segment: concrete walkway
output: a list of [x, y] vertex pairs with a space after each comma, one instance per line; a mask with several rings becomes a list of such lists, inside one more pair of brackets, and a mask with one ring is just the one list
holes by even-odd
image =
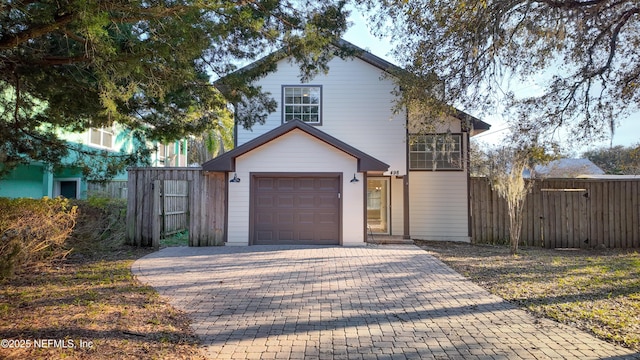
[[167, 248], [138, 260], [133, 264], [133, 271], [140, 281], [152, 285], [176, 307], [188, 313], [193, 320], [192, 326], [202, 341], [205, 352], [210, 359], [572, 359], [639, 359], [640, 354], [605, 342], [583, 332], [548, 320], [536, 318], [478, 287], [424, 251], [412, 245], [382, 245], [357, 248], [327, 247], [275, 246], [187, 248]]

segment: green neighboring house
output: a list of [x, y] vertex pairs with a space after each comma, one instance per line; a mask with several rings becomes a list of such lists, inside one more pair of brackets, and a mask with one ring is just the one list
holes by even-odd
[[[126, 197], [126, 190], [127, 172], [119, 174], [109, 183], [105, 184], [94, 183], [85, 178], [79, 169], [67, 165], [53, 171], [48, 164], [34, 163], [19, 166], [6, 177], [0, 180], [0, 197], [16, 198], [21, 197], [34, 198], [63, 196], [67, 198], [84, 199], [90, 194], [104, 192], [100, 195], [115, 197]], [[130, 148], [127, 143], [127, 139], [117, 125], [110, 128], [90, 129], [82, 133], [74, 133], [62, 134], [61, 137], [71, 143], [79, 144], [83, 146], [111, 151], [115, 154]], [[149, 144], [149, 147], [157, 147], [157, 151], [153, 153], [151, 160], [151, 166], [158, 167], [187, 167], [188, 142], [183, 140], [168, 144]], [[62, 163], [72, 163], [70, 158]]]

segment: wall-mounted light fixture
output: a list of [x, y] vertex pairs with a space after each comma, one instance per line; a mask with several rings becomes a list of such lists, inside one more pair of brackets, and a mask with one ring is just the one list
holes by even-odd
[[238, 177], [237, 178], [237, 173], [234, 173], [234, 177], [229, 181], [232, 183], [238, 183], [242, 180]]
[[354, 172], [354, 176], [353, 179], [350, 180], [351, 183], [355, 183], [359, 182], [359, 179], [356, 178], [356, 174]]

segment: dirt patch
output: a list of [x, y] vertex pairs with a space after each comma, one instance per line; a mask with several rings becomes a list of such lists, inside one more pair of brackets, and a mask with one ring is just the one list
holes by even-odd
[[543, 316], [587, 331], [605, 340], [623, 345], [640, 351], [640, 254], [636, 251], [614, 250], [590, 250], [523, 248], [517, 256], [511, 256], [507, 246], [475, 245], [462, 243], [418, 241], [417, 245], [490, 292], [527, 310], [537, 316]]

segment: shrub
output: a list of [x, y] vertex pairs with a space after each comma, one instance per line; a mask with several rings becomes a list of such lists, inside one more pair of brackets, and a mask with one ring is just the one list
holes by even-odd
[[10, 276], [17, 270], [26, 268], [44, 261], [63, 258], [70, 252], [65, 247], [65, 242], [71, 233], [76, 223], [77, 213], [77, 206], [71, 206], [68, 200], [61, 198], [52, 199], [44, 198], [39, 200], [22, 198], [18, 199], [0, 198], [0, 279]]
[[92, 196], [85, 200], [74, 200], [74, 205], [78, 206], [78, 213], [77, 224], [68, 242], [69, 246], [72, 246], [75, 254], [79, 256], [99, 257], [104, 255], [108, 252], [120, 247], [124, 244], [126, 225], [126, 200]]

